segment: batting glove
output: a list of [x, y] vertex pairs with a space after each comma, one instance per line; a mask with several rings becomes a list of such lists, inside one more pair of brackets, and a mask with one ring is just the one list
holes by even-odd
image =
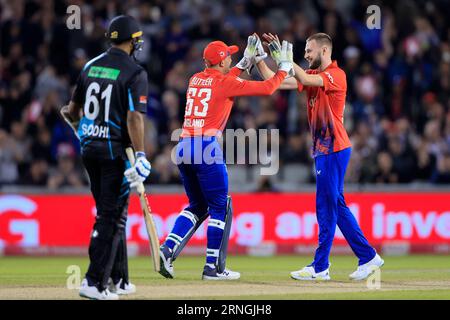
[[130, 168], [126, 170], [124, 174], [127, 180], [130, 184], [131, 188], [135, 187], [139, 184], [144, 182], [149, 175], [151, 171], [151, 165], [145, 156], [145, 152], [136, 152], [135, 154], [136, 160], [135, 165]]
[[260, 41], [258, 37], [254, 35], [252, 35], [248, 37], [248, 39], [247, 46], [244, 52], [244, 56], [243, 57], [236, 65], [236, 67], [242, 70], [246, 70], [249, 71], [249, 70], [252, 66], [254, 58], [256, 54], [256, 52], [257, 46]]

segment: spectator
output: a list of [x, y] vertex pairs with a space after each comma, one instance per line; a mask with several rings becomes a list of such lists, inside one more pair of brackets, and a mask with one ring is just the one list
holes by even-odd
[[199, 17], [196, 24], [189, 30], [189, 38], [194, 41], [198, 40], [202, 40], [206, 42], [213, 41], [222, 37], [220, 33], [221, 27], [218, 22], [213, 20], [212, 11], [209, 6], [203, 5], [199, 10]]
[[62, 187], [81, 187], [85, 185], [84, 180], [81, 174], [77, 169], [75, 163], [75, 155], [69, 146], [66, 151], [62, 146], [58, 157], [56, 170], [49, 175], [47, 182], [47, 187], [53, 190], [56, 190]]
[[180, 179], [177, 167], [171, 159], [171, 155], [173, 146], [171, 145], [166, 145], [163, 150], [162, 153], [157, 156], [153, 162], [152, 167], [152, 172], [150, 176], [150, 183], [162, 183], [166, 184], [175, 183], [180, 183]]
[[19, 157], [11, 139], [6, 131], [0, 128], [0, 185], [3, 184], [18, 182], [17, 181], [19, 177], [18, 164], [18, 157]]
[[283, 163], [296, 163], [301, 162], [299, 163], [309, 164], [311, 161], [310, 153], [304, 135], [298, 134], [293, 135], [289, 136], [287, 144], [281, 151], [282, 153], [281, 158], [283, 161]]
[[30, 166], [29, 170], [26, 175], [22, 178], [20, 183], [25, 185], [38, 186], [43, 187], [47, 185], [48, 177], [48, 168], [49, 170], [48, 162], [44, 159], [40, 158], [36, 158]]
[[48, 129], [47, 128], [43, 128], [38, 131], [36, 139], [33, 143], [31, 147], [31, 153], [34, 159], [43, 159], [47, 162], [49, 163], [53, 162], [53, 160], [51, 156], [51, 135]]
[[182, 60], [187, 50], [188, 44], [188, 39], [179, 21], [173, 21], [170, 27], [169, 31], [164, 40], [166, 54], [163, 61], [164, 65], [171, 69], [175, 62]]
[[430, 154], [423, 142], [422, 145], [418, 148], [417, 157], [417, 168], [415, 172], [415, 179], [426, 182], [431, 180], [431, 178], [434, 173], [436, 165], [436, 158], [434, 155]]
[[230, 26], [238, 31], [241, 37], [246, 37], [254, 32], [253, 21], [245, 12], [245, 5], [244, 1], [237, 0], [235, 4], [231, 6], [230, 14], [225, 18], [225, 27]]
[[397, 136], [394, 136], [389, 139], [389, 144], [388, 149], [392, 159], [393, 165], [393, 169], [397, 174], [397, 182], [402, 183], [406, 183], [411, 182], [414, 178], [411, 174], [411, 172], [414, 172], [416, 168], [415, 167], [416, 161], [415, 156], [409, 145], [402, 142]]
[[27, 170], [27, 167], [31, 160], [31, 156], [30, 152], [31, 146], [31, 137], [27, 136], [26, 127], [23, 122], [16, 121], [11, 124], [11, 142], [13, 146], [15, 155], [15, 160], [17, 161], [20, 175], [24, 174]]
[[[330, 34], [334, 41], [333, 57], [346, 70], [348, 90], [345, 123], [353, 143], [353, 155], [346, 179], [356, 183], [393, 183], [417, 181], [441, 183], [446, 180], [446, 161], [450, 147], [450, 25], [446, 15], [450, 10], [450, 2], [437, 0], [400, 2], [394, 6], [387, 0], [378, 0], [383, 16], [381, 30], [370, 30], [365, 26], [368, 1], [271, 1], [251, 0], [223, 1], [153, 1], [136, 0], [131, 3], [116, 0], [83, 2], [81, 30], [68, 30], [64, 24], [65, 6], [59, 2], [29, 0], [25, 1], [0, 1], [0, 183], [42, 184], [44, 163], [49, 167], [51, 185], [71, 185], [59, 171], [72, 166], [58, 155], [60, 148], [70, 144], [75, 156], [79, 151], [79, 143], [72, 132], [59, 117], [58, 110], [68, 100], [80, 69], [105, 48], [104, 29], [111, 16], [127, 12], [141, 20], [145, 38], [144, 50], [138, 57], [150, 79], [148, 114], [146, 122], [146, 152], [155, 165], [152, 183], [178, 183], [180, 178], [173, 175], [168, 154], [171, 133], [181, 127], [186, 100], [186, 89], [190, 76], [204, 67], [202, 53], [205, 43], [216, 39], [239, 45], [242, 53], [248, 35], [254, 32], [278, 32], [281, 38], [294, 42], [294, 60], [304, 66], [304, 40], [312, 33], [322, 31]], [[307, 124], [307, 102], [304, 94], [280, 92], [268, 98], [250, 97], [238, 98], [232, 111], [228, 128], [257, 129], [280, 129], [281, 164], [310, 164]], [[267, 65], [277, 68], [270, 58]], [[74, 173], [83, 183], [82, 174]]]
[[399, 182], [398, 175], [393, 169], [393, 162], [392, 158], [389, 153], [385, 152], [381, 152], [380, 154], [379, 152], [377, 159], [378, 171], [375, 176], [375, 179], [374, 179], [376, 183], [397, 183]]
[[435, 183], [440, 184], [449, 184], [450, 182], [450, 153], [448, 152], [447, 152], [439, 159], [437, 165], [436, 170], [433, 175], [431, 180]]
[[448, 144], [445, 141], [442, 136], [440, 126], [441, 126], [439, 120], [431, 120], [426, 124], [424, 132], [425, 138], [426, 139], [429, 151], [431, 153], [439, 160], [440, 158], [449, 148]]

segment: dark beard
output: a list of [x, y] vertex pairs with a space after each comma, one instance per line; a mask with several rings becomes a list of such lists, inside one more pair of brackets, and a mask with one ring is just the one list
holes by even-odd
[[315, 60], [314, 59], [310, 65], [310, 69], [314, 70], [320, 67], [321, 65], [321, 56], [319, 55]]

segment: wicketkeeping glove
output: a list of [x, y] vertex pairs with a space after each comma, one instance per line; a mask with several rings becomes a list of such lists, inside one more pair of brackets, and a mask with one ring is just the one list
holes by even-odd
[[[291, 62], [292, 66], [294, 62], [293, 59], [293, 44], [289, 42], [288, 41], [287, 48], [287, 54], [288, 60]], [[295, 71], [293, 67], [292, 68], [288, 73], [288, 77], [293, 77], [295, 75]]]
[[282, 43], [281, 48], [279, 42], [275, 40], [269, 43], [269, 50], [272, 57], [277, 64], [279, 69], [287, 72], [287, 77], [285, 78], [291, 77], [295, 74], [293, 68], [293, 48], [292, 44], [284, 40]]
[[256, 56], [256, 51], [258, 44], [260, 41], [258, 37], [254, 35], [252, 35], [248, 37], [248, 39], [247, 46], [244, 52], [244, 56], [243, 57], [236, 65], [236, 67], [242, 70], [247, 70], [247, 72], [249, 72], [254, 60], [255, 54]]
[[256, 64], [265, 59], [268, 55], [265, 51], [263, 47], [262, 43], [258, 37], [258, 40], [256, 50], [256, 54], [254, 58], [254, 64]]
[[276, 40], [272, 40], [268, 45], [269, 51], [271, 56], [277, 64], [277, 66], [280, 62], [281, 52], [281, 47], [280, 43]]
[[125, 171], [124, 175], [129, 183], [131, 188], [136, 187], [139, 183], [143, 183], [149, 175], [151, 171], [151, 166], [149, 162], [146, 158], [144, 152], [136, 152], [135, 154], [136, 160], [135, 165]]

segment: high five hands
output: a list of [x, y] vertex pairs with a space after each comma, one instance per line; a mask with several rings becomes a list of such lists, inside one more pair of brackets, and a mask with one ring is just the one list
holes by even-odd
[[[284, 63], [284, 64], [288, 63], [293, 64], [293, 44], [284, 40], [280, 45], [280, 41], [278, 35], [274, 35], [270, 33], [263, 33], [263, 38], [267, 41], [262, 42], [268, 47], [271, 57], [275, 60], [280, 69], [280, 63]], [[295, 74], [293, 67], [289, 69], [287, 78], [289, 77], [293, 77]]]
[[246, 70], [249, 74], [253, 66], [259, 63], [268, 56], [264, 49], [263, 44], [269, 48], [269, 51], [272, 58], [277, 63], [278, 69], [287, 72], [286, 78], [294, 76], [293, 61], [293, 44], [283, 40], [282, 44], [277, 36], [270, 33], [264, 33], [263, 37], [265, 41], [263, 43], [257, 34], [254, 33], [248, 37], [247, 46], [244, 52], [244, 56], [240, 62], [236, 65], [239, 69]]

